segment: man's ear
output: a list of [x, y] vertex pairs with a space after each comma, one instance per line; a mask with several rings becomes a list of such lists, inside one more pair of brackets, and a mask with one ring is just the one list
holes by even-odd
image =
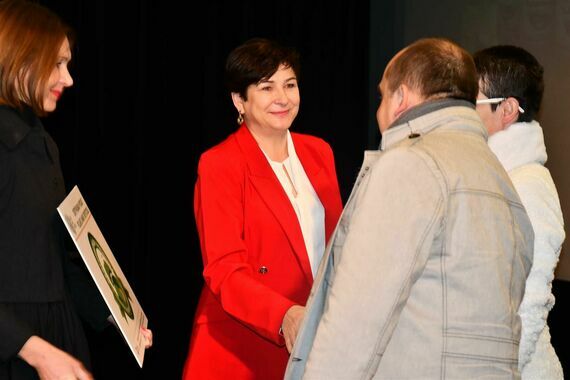
[[502, 113], [501, 114], [501, 122], [504, 129], [517, 121], [520, 113], [519, 108], [519, 103], [517, 99], [513, 97], [510, 97], [504, 100], [500, 109]]
[[404, 112], [410, 108], [414, 105], [413, 101], [414, 97], [409, 87], [405, 84], [401, 84], [394, 93], [395, 101], [394, 117], [396, 119]]
[[235, 92], [232, 92], [231, 95], [233, 104], [238, 112], [238, 113], [243, 114], [245, 113], [244, 101], [242, 97], [239, 93]]

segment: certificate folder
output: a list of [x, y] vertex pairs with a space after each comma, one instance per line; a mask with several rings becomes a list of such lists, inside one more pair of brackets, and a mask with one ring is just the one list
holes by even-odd
[[140, 328], [148, 326], [148, 320], [127, 280], [97, 225], [93, 216], [77, 186], [75, 186], [57, 209], [82, 258], [112, 314], [117, 326], [131, 350], [138, 364], [142, 369], [145, 351], [145, 341]]

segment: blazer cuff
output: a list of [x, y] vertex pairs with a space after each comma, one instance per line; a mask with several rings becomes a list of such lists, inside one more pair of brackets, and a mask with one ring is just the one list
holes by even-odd
[[0, 361], [8, 361], [16, 357], [23, 346], [34, 333], [31, 328], [17, 320], [9, 311], [5, 310], [4, 311], [0, 305]]

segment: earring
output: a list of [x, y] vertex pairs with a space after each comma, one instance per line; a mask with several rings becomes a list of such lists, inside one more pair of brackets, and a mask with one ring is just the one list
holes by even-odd
[[238, 112], [237, 122], [239, 126], [240, 125], [244, 122], [243, 115], [241, 112]]

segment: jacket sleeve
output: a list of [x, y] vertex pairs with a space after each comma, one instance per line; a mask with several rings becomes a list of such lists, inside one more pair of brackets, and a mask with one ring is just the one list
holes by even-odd
[[25, 343], [33, 334], [31, 328], [21, 321], [16, 318], [6, 307], [0, 304], [0, 361], [7, 361], [15, 357]]
[[[0, 361], [7, 361], [17, 355], [21, 348], [33, 333], [30, 327], [16, 318], [10, 310], [0, 303]], [[9, 176], [10, 171], [7, 164], [8, 160], [3, 156], [4, 150], [2, 145], [0, 145], [0, 201], [10, 180]]]
[[334, 266], [328, 281], [328, 292], [323, 311], [305, 369], [305, 379], [354, 379], [371, 378], [375, 372], [394, 330], [414, 284], [421, 274], [426, 264], [434, 237], [440, 229], [444, 202], [441, 187], [432, 170], [426, 164], [427, 158], [405, 149], [398, 148], [384, 154], [369, 170], [370, 174], [360, 179], [361, 183], [346, 209], [351, 219], [342, 218], [338, 227], [339, 231], [333, 243]]
[[101, 294], [98, 290], [94, 281], [88, 273], [86, 268], [77, 251], [64, 251], [63, 264], [66, 286], [69, 292], [74, 305], [81, 319], [85, 322], [92, 328], [99, 332], [109, 325], [108, 318], [111, 314]]
[[521, 337], [519, 353], [519, 369], [523, 369], [529, 362], [536, 349], [537, 342], [547, 323], [548, 314], [554, 304], [554, 297], [550, 291], [555, 269], [559, 258], [562, 243], [565, 237], [563, 218], [556, 189], [548, 170], [540, 165], [536, 164], [519, 168], [510, 173], [512, 180], [530, 219], [534, 232], [534, 246], [533, 263], [526, 283], [524, 296], [519, 309], [519, 313], [523, 326]]
[[286, 311], [295, 303], [255, 279], [254, 268], [247, 262], [248, 250], [243, 240], [244, 222], [244, 197], [245, 169], [238, 163], [209, 156], [206, 152], [201, 158], [198, 168], [198, 177], [195, 188], [194, 199], [194, 208], [197, 227], [199, 233], [204, 269], [203, 273], [206, 285], [220, 302], [223, 310], [262, 336], [280, 345], [284, 344], [284, 339], [278, 334]]

